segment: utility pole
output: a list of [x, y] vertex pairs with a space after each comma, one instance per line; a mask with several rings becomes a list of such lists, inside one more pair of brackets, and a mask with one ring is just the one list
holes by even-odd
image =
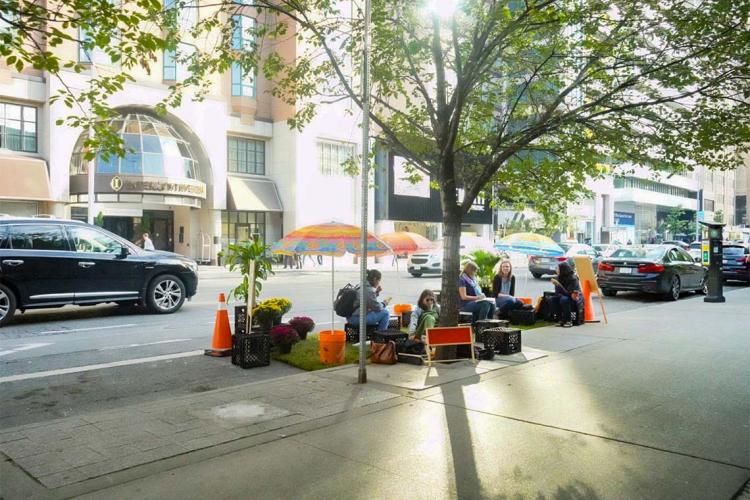
[[371, 5], [370, 0], [365, 0], [365, 15], [364, 24], [361, 85], [362, 89], [362, 108], [363, 112], [362, 129], [361, 183], [361, 200], [360, 272], [359, 353], [358, 383], [363, 384], [367, 382], [367, 378], [365, 362], [366, 346], [366, 316], [367, 312], [365, 294], [365, 288], [367, 284], [367, 243], [368, 237], [367, 224], [368, 220], [369, 148], [369, 123], [370, 101], [369, 68], [369, 53], [371, 13]]

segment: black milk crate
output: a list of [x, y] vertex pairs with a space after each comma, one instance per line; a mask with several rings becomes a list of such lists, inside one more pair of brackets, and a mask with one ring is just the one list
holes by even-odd
[[506, 320], [492, 319], [478, 320], [473, 326], [475, 338], [478, 342], [481, 338], [481, 334], [484, 329], [491, 328], [508, 327], [510, 322]]
[[398, 316], [391, 315], [389, 318], [388, 329], [400, 330], [401, 326], [401, 319], [400, 315]]
[[232, 363], [239, 366], [243, 369], [256, 367], [267, 366], [270, 364], [270, 354], [271, 348], [270, 335], [263, 333], [255, 333], [247, 334], [241, 333], [233, 336]]
[[246, 334], [247, 332], [246, 326], [247, 318], [247, 305], [237, 305], [234, 309], [234, 323], [235, 329], [234, 331], [235, 335], [240, 334]]
[[482, 331], [482, 341], [486, 349], [505, 355], [517, 353], [522, 351], [521, 330], [513, 328], [500, 327], [498, 328], [487, 328]]
[[377, 331], [373, 333], [371, 338], [373, 342], [383, 343], [389, 341], [394, 341], [398, 347], [398, 345], [404, 342], [408, 339], [408, 334], [404, 333], [399, 330], [392, 330], [390, 329], [386, 331]]
[[[346, 323], [344, 327], [345, 332], [346, 342], [353, 343], [359, 343], [359, 325], [349, 324], [351, 323]], [[367, 325], [366, 330], [366, 340], [370, 340], [372, 336], [377, 330], [377, 325]]]
[[460, 311], [459, 314], [458, 324], [460, 325], [465, 324], [471, 324], [473, 321], [473, 313], [469, 312]]
[[536, 319], [534, 310], [528, 309], [516, 309], [510, 311], [509, 314], [510, 323], [513, 325], [532, 325], [535, 323]]

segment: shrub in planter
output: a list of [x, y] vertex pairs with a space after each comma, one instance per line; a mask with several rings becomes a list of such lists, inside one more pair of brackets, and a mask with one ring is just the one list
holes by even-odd
[[258, 306], [253, 309], [252, 314], [253, 319], [261, 326], [261, 329], [270, 330], [272, 326], [279, 324], [283, 315], [291, 309], [291, 303], [288, 299], [282, 298], [271, 298], [259, 303]]
[[297, 332], [301, 340], [306, 340], [307, 334], [313, 330], [315, 326], [314, 322], [311, 318], [303, 316], [299, 316], [291, 319], [289, 323]]
[[273, 327], [270, 331], [270, 339], [272, 344], [282, 353], [290, 353], [292, 346], [300, 340], [299, 334], [297, 332], [290, 324], [280, 324]]

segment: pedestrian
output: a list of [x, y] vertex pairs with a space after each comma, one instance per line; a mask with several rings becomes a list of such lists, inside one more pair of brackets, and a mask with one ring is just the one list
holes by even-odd
[[317, 262], [319, 266], [322, 266], [323, 264], [323, 256], [322, 254], [318, 254], [317, 257]]
[[493, 279], [492, 290], [492, 294], [495, 298], [495, 302], [499, 317], [507, 317], [510, 310], [523, 308], [523, 302], [519, 299], [515, 298], [515, 277], [512, 272], [512, 266], [510, 260], [505, 259], [501, 262], [497, 272]]
[[[367, 325], [377, 325], [377, 330], [382, 331], [387, 331], [390, 315], [386, 307], [391, 299], [378, 300], [378, 296], [382, 290], [380, 283], [383, 275], [376, 269], [367, 270], [367, 282], [364, 290], [365, 294], [366, 322]], [[355, 309], [353, 313], [347, 320], [351, 325], [359, 325], [360, 303], [358, 293], [355, 305]]]
[[475, 276], [478, 269], [477, 264], [472, 261], [468, 261], [464, 266], [463, 271], [459, 277], [458, 282], [458, 288], [460, 303], [460, 311], [473, 313], [473, 322], [494, 317], [495, 304], [493, 299], [488, 300], [475, 280]]
[[155, 247], [152, 240], [150, 238], [148, 233], [143, 233], [142, 237], [143, 241], [143, 248], [146, 250], [155, 250]]
[[572, 327], [571, 312], [573, 303], [577, 304], [582, 303], [583, 299], [579, 280], [572, 266], [567, 262], [561, 262], [558, 266], [556, 277], [551, 280], [555, 287], [555, 294], [551, 299], [551, 303], [553, 310], [558, 316], [561, 327]]

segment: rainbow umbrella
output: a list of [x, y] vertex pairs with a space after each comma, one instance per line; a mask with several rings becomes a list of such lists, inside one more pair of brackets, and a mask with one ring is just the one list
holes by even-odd
[[505, 237], [495, 243], [495, 249], [512, 252], [517, 252], [529, 255], [538, 255], [551, 257], [564, 255], [565, 251], [550, 238], [543, 235], [525, 232], [512, 234]]
[[[361, 231], [360, 227], [341, 223], [331, 222], [322, 224], [306, 226], [292, 232], [272, 245], [272, 253], [284, 255], [331, 255], [331, 276], [332, 306], [335, 299], [334, 270], [334, 257], [340, 257], [347, 253], [361, 255], [360, 237]], [[367, 236], [367, 255], [381, 256], [392, 252], [391, 247], [368, 231]], [[331, 329], [334, 329], [334, 312], [332, 307], [331, 316]]]
[[390, 247], [394, 254], [409, 254], [425, 250], [429, 250], [435, 247], [434, 243], [421, 235], [411, 232], [402, 231], [382, 234], [379, 237]]

